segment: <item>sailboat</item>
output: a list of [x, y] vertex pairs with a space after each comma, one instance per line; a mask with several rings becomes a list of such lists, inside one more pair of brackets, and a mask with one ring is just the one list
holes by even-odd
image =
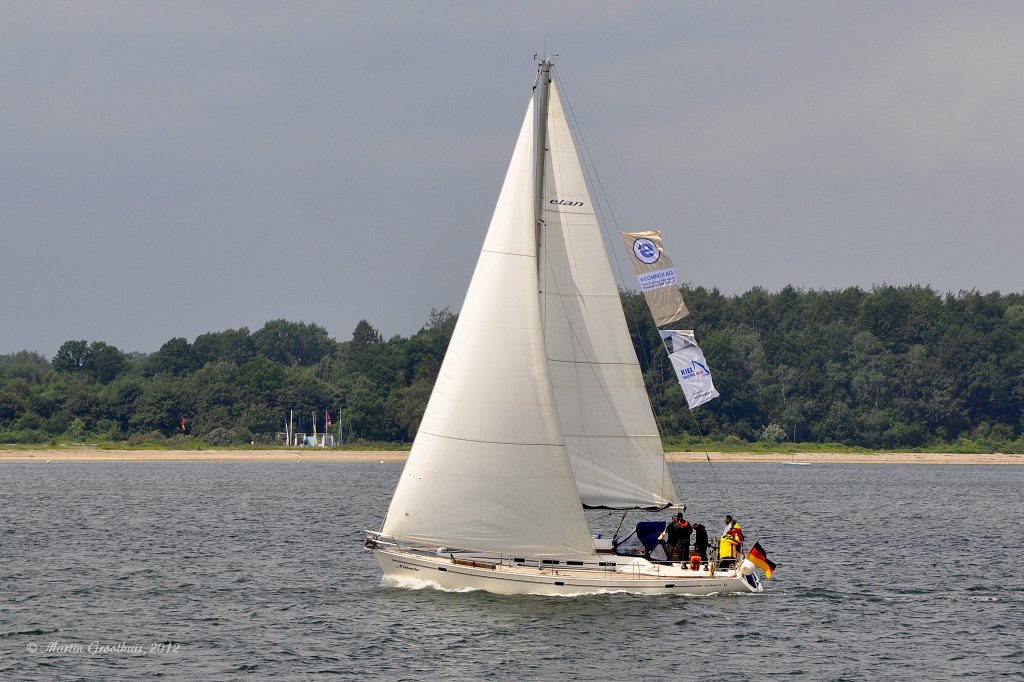
[[577, 595], [613, 592], [706, 594], [763, 590], [749, 560], [725, 569], [712, 562], [673, 562], [658, 554], [657, 537], [665, 522], [640, 522], [629, 535], [636, 541], [628, 553], [619, 538], [595, 537], [588, 524], [586, 509], [658, 512], [682, 507], [672, 481], [576, 147], [549, 60], [541, 60], [536, 81], [491, 222], [452, 337], [415, 440], [380, 530], [366, 532], [366, 547], [377, 559], [388, 583], [401, 586], [431, 585], [448, 590], [483, 590], [503, 594]]

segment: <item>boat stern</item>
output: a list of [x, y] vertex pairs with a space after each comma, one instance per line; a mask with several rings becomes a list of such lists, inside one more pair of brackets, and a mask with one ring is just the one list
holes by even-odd
[[755, 570], [756, 566], [749, 559], [745, 559], [740, 565], [738, 571], [738, 576], [742, 579], [744, 584], [750, 592], [758, 593], [763, 592], [763, 584]]

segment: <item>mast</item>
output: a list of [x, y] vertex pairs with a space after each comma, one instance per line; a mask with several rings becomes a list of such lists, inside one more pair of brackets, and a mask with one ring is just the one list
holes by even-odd
[[534, 159], [534, 193], [535, 201], [534, 214], [536, 230], [536, 241], [538, 257], [538, 271], [543, 261], [540, 256], [542, 227], [544, 222], [544, 208], [543, 204], [544, 190], [544, 174], [547, 144], [547, 130], [549, 103], [550, 73], [553, 63], [547, 58], [540, 62], [536, 96], [535, 150]]

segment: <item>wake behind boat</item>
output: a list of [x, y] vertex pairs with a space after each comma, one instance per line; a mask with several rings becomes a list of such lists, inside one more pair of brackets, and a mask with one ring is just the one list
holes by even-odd
[[[393, 585], [426, 582], [450, 590], [479, 589], [505, 594], [684, 593], [761, 592], [762, 586], [751, 561], [671, 561], [658, 539], [666, 524], [638, 525], [632, 543], [593, 537], [583, 510], [658, 511], [682, 507], [671, 478], [579, 158], [549, 61], [544, 59], [470, 286], [416, 438], [380, 531], [367, 531], [366, 544]], [[626, 241], [651, 271], [645, 274], [653, 290], [663, 287], [667, 276], [657, 233], [636, 233]], [[681, 379], [701, 375], [695, 363], [679, 370]], [[671, 321], [686, 314], [680, 296], [676, 312], [657, 318]], [[683, 348], [686, 332], [665, 332]]]

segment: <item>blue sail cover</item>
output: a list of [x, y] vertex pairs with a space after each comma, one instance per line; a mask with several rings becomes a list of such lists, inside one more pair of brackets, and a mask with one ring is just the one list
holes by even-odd
[[662, 521], [642, 521], [637, 523], [636, 530], [637, 537], [643, 545], [648, 555], [659, 545], [659, 538], [666, 529], [666, 522]]
[[668, 558], [659, 540], [667, 525], [665, 521], [643, 521], [638, 523], [633, 531], [624, 539], [615, 543], [614, 548], [615, 554], [626, 556], [644, 556], [656, 560], [664, 560]]

